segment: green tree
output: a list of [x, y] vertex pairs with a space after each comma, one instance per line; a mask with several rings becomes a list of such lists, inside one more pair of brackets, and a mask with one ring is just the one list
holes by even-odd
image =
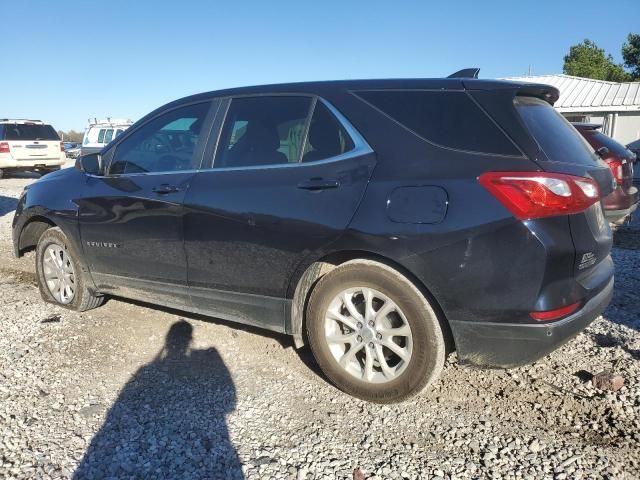
[[622, 48], [622, 56], [626, 66], [634, 80], [640, 80], [640, 34], [630, 33], [627, 38], [627, 42], [625, 42]]
[[599, 47], [592, 40], [586, 39], [582, 43], [571, 46], [568, 54], [564, 58], [564, 62], [563, 71], [565, 74], [594, 79], [620, 82], [630, 80], [630, 75], [626, 73], [622, 65], [615, 63], [612, 56]]

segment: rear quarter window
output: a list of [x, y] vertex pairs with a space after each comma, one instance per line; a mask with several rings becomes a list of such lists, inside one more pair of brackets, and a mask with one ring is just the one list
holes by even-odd
[[520, 156], [521, 153], [492, 120], [464, 91], [390, 90], [380, 90], [378, 91], [360, 91], [355, 94], [414, 133], [433, 144], [453, 149], [479, 153]]
[[550, 161], [593, 166], [595, 162], [593, 152], [586, 141], [574, 127], [546, 101], [533, 97], [517, 96], [514, 100], [515, 108], [530, 134]]

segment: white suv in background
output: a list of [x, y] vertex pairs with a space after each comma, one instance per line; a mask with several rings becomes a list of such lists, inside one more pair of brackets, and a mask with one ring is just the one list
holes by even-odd
[[38, 120], [10, 119], [0, 119], [0, 178], [12, 171], [36, 171], [44, 173], [60, 169], [66, 160], [63, 145], [59, 136], [53, 127]]
[[108, 118], [102, 120], [94, 119], [89, 119], [89, 123], [85, 131], [81, 149], [81, 155], [100, 152], [99, 151], [126, 130], [133, 122], [130, 120]]

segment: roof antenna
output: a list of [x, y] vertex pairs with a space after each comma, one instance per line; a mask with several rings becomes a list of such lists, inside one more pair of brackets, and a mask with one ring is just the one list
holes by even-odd
[[478, 78], [478, 73], [479, 75], [480, 68], [466, 68], [468, 69], [463, 69], [456, 72], [448, 76], [447, 78]]

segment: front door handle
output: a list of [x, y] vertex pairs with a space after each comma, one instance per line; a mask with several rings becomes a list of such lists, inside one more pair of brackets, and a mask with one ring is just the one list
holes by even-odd
[[340, 185], [339, 181], [334, 179], [313, 178], [302, 182], [297, 185], [297, 188], [313, 191], [319, 191], [329, 189], [338, 188]]
[[161, 195], [165, 195], [167, 194], [179, 192], [181, 190], [179, 187], [172, 185], [166, 184], [162, 184], [153, 188], [152, 191]]

